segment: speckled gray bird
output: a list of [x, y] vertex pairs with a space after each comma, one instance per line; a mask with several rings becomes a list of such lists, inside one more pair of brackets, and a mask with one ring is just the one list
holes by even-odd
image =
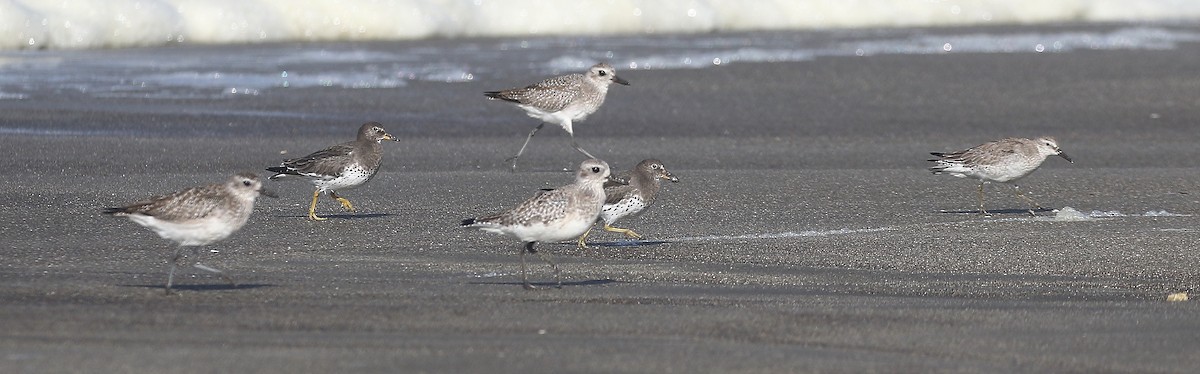
[[1072, 163], [1072, 159], [1060, 149], [1058, 143], [1051, 137], [1041, 137], [1036, 139], [1020, 138], [1007, 138], [982, 144], [965, 150], [944, 153], [938, 152], [930, 152], [938, 158], [929, 160], [936, 164], [928, 169], [935, 174], [948, 174], [962, 178], [973, 178], [979, 180], [978, 193], [980, 214], [990, 216], [984, 207], [984, 185], [990, 182], [1007, 183], [1012, 185], [1017, 196], [1027, 200], [1032, 207], [1028, 211], [1030, 215], [1035, 215], [1035, 210], [1043, 209], [1035, 201], [1022, 193], [1018, 185], [1013, 182], [1028, 175], [1039, 167], [1048, 157], [1057, 155]]
[[552, 123], [560, 126], [570, 135], [572, 146], [577, 150], [590, 158], [596, 158], [580, 147], [574, 138], [573, 129], [573, 122], [583, 120], [598, 109], [604, 102], [611, 82], [629, 86], [627, 81], [617, 76], [614, 68], [606, 63], [600, 63], [593, 66], [586, 72], [553, 77], [525, 87], [496, 91], [484, 92], [489, 98], [502, 100], [514, 103], [532, 117], [542, 121], [529, 134], [518, 152], [508, 160], [512, 161], [512, 168], [515, 172], [518, 159], [523, 153], [532, 137], [547, 123]]
[[537, 242], [555, 242], [575, 238], [587, 231], [596, 220], [605, 201], [604, 184], [610, 174], [609, 166], [603, 160], [589, 159], [582, 162], [577, 172], [574, 183], [551, 190], [543, 191], [513, 208], [504, 212], [482, 217], [462, 220], [461, 226], [515, 237], [522, 242], [521, 255], [521, 280], [526, 289], [537, 288], [529, 283], [525, 257], [526, 253], [535, 253], [553, 269], [557, 285], [560, 289], [562, 285], [560, 272], [556, 264], [534, 248]]
[[316, 206], [321, 192], [325, 192], [340, 203], [346, 211], [355, 212], [354, 208], [350, 201], [338, 195], [338, 190], [354, 188], [365, 184], [379, 171], [382, 160], [382, 152], [381, 141], [386, 140], [398, 140], [384, 130], [379, 122], [368, 122], [359, 127], [356, 140], [332, 146], [305, 156], [283, 161], [279, 167], [270, 167], [265, 170], [277, 173], [269, 178], [276, 179], [291, 175], [300, 176], [309, 180], [316, 187], [308, 213], [308, 218], [315, 221], [322, 221], [327, 219], [316, 215]]
[[[616, 222], [623, 218], [637, 215], [653, 204], [660, 189], [662, 180], [667, 180], [673, 182], [679, 181], [665, 166], [659, 159], [646, 159], [637, 164], [632, 170], [620, 176], [615, 176], [605, 183], [605, 190], [606, 200], [601, 211], [600, 220], [604, 222], [603, 230], [623, 234], [631, 238], [639, 239], [643, 237], [632, 230], [611, 226]], [[589, 230], [578, 238], [578, 248], [586, 248], [586, 240], [591, 231], [589, 226]]]
[[178, 246], [173, 256], [169, 258], [170, 268], [165, 288], [166, 293], [171, 293], [174, 275], [183, 247], [193, 247], [193, 267], [220, 275], [233, 285], [233, 280], [219, 270], [202, 264], [198, 260], [200, 247], [226, 238], [245, 225], [252, 211], [256, 199], [260, 194], [271, 197], [276, 195], [264, 189], [259, 177], [250, 173], [242, 173], [233, 176], [224, 183], [186, 189], [172, 194], [155, 197], [122, 207], [104, 209], [103, 213], [118, 216], [127, 217], [134, 222], [151, 230], [164, 239], [176, 242]]

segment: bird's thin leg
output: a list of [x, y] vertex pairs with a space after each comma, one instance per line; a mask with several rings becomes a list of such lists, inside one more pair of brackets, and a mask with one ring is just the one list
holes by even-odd
[[314, 192], [312, 200], [308, 214], [308, 218], [315, 221], [323, 221], [327, 219], [327, 218], [318, 217], [315, 211], [321, 190], [317, 188]]
[[587, 231], [582, 235], [578, 238], [577, 247], [579, 249], [587, 249], [586, 240], [590, 233], [592, 229], [590, 226]]
[[542, 122], [531, 131], [527, 137], [527, 138], [517, 153], [505, 161], [512, 161], [512, 171], [515, 172], [517, 165], [517, 161], [521, 155], [522, 155], [533, 136], [541, 129], [545, 126], [545, 122]]
[[192, 266], [197, 269], [203, 270], [209, 272], [219, 275], [222, 279], [231, 285], [236, 287], [236, 283], [231, 277], [227, 275], [222, 271], [218, 269], [205, 265], [199, 262], [200, 253], [199, 253], [200, 247], [193, 247], [193, 256], [195, 260]]
[[623, 234], [631, 238], [637, 239], [641, 239], [643, 237], [630, 229], [619, 228], [610, 226], [607, 222], [604, 226], [604, 231], [614, 232]]
[[573, 148], [580, 152], [589, 158], [597, 158], [580, 147], [574, 137], [573, 128], [573, 122], [569, 119], [561, 123], [564, 130], [568, 132]]
[[346, 211], [351, 212], [357, 212], [353, 206], [350, 201], [340, 196], [333, 190], [329, 190], [328, 192], [330, 195], [332, 197], [340, 203]]
[[1038, 210], [1043, 210], [1042, 206], [1035, 201], [1031, 198], [1026, 195], [1020, 190], [1018, 185], [1013, 184], [1014, 190], [1016, 195], [1026, 200], [1032, 207], [1028, 212], [1033, 216], [1036, 216], [1035, 211]]
[[588, 157], [589, 158], [596, 158], [596, 157], [580, 147], [576, 141], [572, 133], [570, 136], [572, 144], [573, 147], [578, 151], [582, 153]]
[[528, 273], [526, 261], [525, 257], [527, 252], [534, 252], [533, 246], [535, 242], [526, 242], [524, 247], [520, 249], [521, 271], [521, 278], [524, 288], [528, 290], [538, 289], [528, 281]]
[[556, 283], [556, 288], [562, 289], [562, 285], [561, 274], [558, 265], [548, 258], [544, 252], [535, 252], [543, 261], [550, 265], [553, 271], [555, 277]]
[[170, 266], [168, 274], [168, 279], [165, 286], [165, 294], [171, 295], [172, 293], [173, 278], [177, 267], [177, 263], [182, 254], [181, 252], [183, 247], [183, 245], [177, 246], [176, 250], [173, 256], [168, 259]]
[[978, 187], [978, 195], [980, 211], [981, 215], [986, 216], [991, 216], [991, 214], [985, 210], [984, 203], [984, 183], [980, 183]]

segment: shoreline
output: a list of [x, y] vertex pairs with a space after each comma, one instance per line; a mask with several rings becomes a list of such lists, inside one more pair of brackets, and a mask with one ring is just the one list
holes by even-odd
[[[0, 370], [6, 373], [92, 371], [412, 372], [1049, 371], [1195, 372], [1197, 303], [1166, 303], [1167, 293], [1195, 290], [1200, 274], [1191, 255], [1200, 213], [1195, 123], [1200, 45], [1190, 43], [1167, 51], [1094, 51], [1052, 55], [884, 56], [734, 65], [708, 70], [630, 71], [632, 86], [613, 89], [604, 108], [576, 127], [579, 142], [621, 170], [646, 157], [661, 158], [681, 182], [665, 186], [656, 207], [621, 224], [664, 243], [629, 246], [613, 234], [593, 233], [597, 248], [581, 251], [566, 243], [543, 246], [561, 266], [566, 288], [528, 293], [518, 286], [518, 244], [510, 238], [456, 227], [457, 220], [515, 205], [540, 189], [570, 182], [561, 170], [581, 161], [562, 130], [549, 129], [533, 140], [518, 173], [508, 173], [504, 160], [536, 122], [513, 108], [485, 100], [481, 93], [513, 82], [419, 83], [398, 90], [293, 90], [241, 100], [82, 99], [77, 95], [49, 95], [5, 108], [6, 127], [128, 130], [148, 136], [0, 136], [12, 172], [0, 185], [0, 236], [6, 238], [0, 293]], [[170, 243], [124, 219], [101, 216], [97, 209], [220, 179], [245, 169], [257, 172], [282, 160], [351, 138], [354, 127], [375, 119], [403, 141], [384, 144], [384, 169], [371, 184], [344, 193], [362, 212], [349, 216], [324, 199], [317, 211], [334, 218], [317, 224], [303, 219], [312, 187], [300, 181], [270, 183], [281, 198], [260, 200], [247, 227], [203, 253], [204, 263], [231, 272], [241, 285], [233, 288], [206, 274], [183, 272], [177, 298], [160, 295]], [[927, 173], [926, 152], [970, 147], [996, 137], [1054, 135], [1076, 164], [1050, 160], [1020, 186], [1048, 207], [1126, 214], [1075, 222], [1029, 219], [1008, 186], [988, 185], [988, 207], [1001, 213], [992, 219], [975, 216], [974, 182]], [[549, 281], [549, 269], [532, 265], [532, 280]], [[1160, 209], [1174, 216], [1145, 216]]]

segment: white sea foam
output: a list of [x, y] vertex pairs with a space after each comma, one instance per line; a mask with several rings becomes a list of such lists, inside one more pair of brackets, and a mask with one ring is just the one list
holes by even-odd
[[819, 237], [826, 236], [881, 232], [897, 230], [895, 227], [882, 227], [878, 228], [854, 229], [844, 229], [813, 231], [790, 232], [774, 233], [762, 233], [738, 235], [725, 235], [690, 237], [668, 239], [668, 241], [705, 241], [728, 240], [749, 240], [772, 239], [794, 238], [803, 237]]
[[1095, 210], [1085, 213], [1071, 207], [1066, 207], [1057, 210], [1055, 215], [1049, 219], [1056, 221], [1084, 221], [1109, 218], [1134, 217], [1186, 217], [1191, 215], [1174, 213], [1164, 210], [1156, 210], [1148, 211], [1143, 214], [1126, 214], [1116, 210], [1105, 211], [1101, 210]]
[[406, 40], [439, 37], [654, 34], [671, 33], [695, 34], [728, 31], [1052, 23], [1065, 22], [1194, 20], [1200, 18], [1200, 2], [1188, 0], [1087, 0], [1065, 1], [1025, 0], [862, 0], [858, 1], [630, 0], [583, 0], [577, 1], [525, 0], [382, 0], [358, 1], [326, 0], [12, 0], [0, 2], [0, 49], [81, 49], [163, 45], [175, 43], [248, 43], [288, 41]]
[[293, 88], [378, 89], [404, 88], [409, 81], [464, 82], [481, 78], [511, 84], [513, 76], [550, 75], [580, 71], [599, 61], [607, 61], [622, 71], [635, 70], [709, 68], [745, 62], [795, 62], [827, 57], [870, 58], [877, 55], [902, 54], [1011, 53], [1069, 53], [1076, 50], [1171, 49], [1182, 43], [1200, 42], [1200, 34], [1192, 29], [1162, 25], [1125, 25], [1114, 27], [1058, 27], [1046, 32], [1020, 29], [964, 30], [951, 29], [794, 31], [674, 35], [643, 35], [582, 38], [570, 37], [506, 38], [438, 43], [369, 44], [340, 42], [299, 44], [281, 43], [246, 46], [219, 46], [195, 45], [184, 48], [156, 48], [19, 51], [0, 51], [0, 100], [17, 101], [63, 92], [80, 93], [95, 97], [135, 97], [149, 99], [226, 99], [274, 93]]
[[29, 98], [28, 94], [12, 93], [8, 93], [0, 90], [0, 100], [21, 100]]
[[1143, 216], [1150, 217], [1186, 217], [1192, 215], [1186, 214], [1173, 213], [1165, 210], [1160, 210], [1156, 211], [1149, 211], [1143, 214]]
[[1089, 217], [1098, 218], [1124, 217], [1127, 217], [1127, 215], [1115, 210], [1109, 211], [1094, 210], [1087, 214]]
[[1070, 222], [1079, 221], [1086, 221], [1096, 219], [1088, 214], [1083, 213], [1071, 207], [1064, 207], [1064, 208], [1057, 210], [1051, 220], [1058, 221]]
[[25, 51], [0, 52], [0, 83], [11, 88], [0, 99], [23, 99], [40, 89], [72, 89], [98, 96], [135, 96], [148, 98], [211, 97], [256, 94], [273, 89], [312, 87], [366, 88], [394, 88], [406, 86], [406, 81], [465, 82], [483, 73], [493, 78], [514, 73], [556, 74], [581, 70], [598, 61], [608, 61], [624, 70], [703, 68], [733, 63], [802, 61], [822, 57], [845, 57], [890, 54], [971, 53], [1057, 53], [1083, 49], [1170, 49], [1183, 42], [1200, 42], [1200, 33], [1161, 27], [1124, 27], [1106, 31], [1014, 32], [987, 34], [965, 34], [924, 32], [865, 38], [836, 33], [831, 41], [815, 42], [803, 39], [802, 33], [765, 33], [689, 36], [684, 43], [671, 36], [594, 38], [587, 49], [578, 49], [571, 38], [545, 38], [453, 44], [439, 47], [412, 47], [397, 51], [361, 48], [352, 44], [297, 46], [277, 44], [213, 53], [203, 48], [164, 48], [109, 51], [51, 51], [32, 54]]

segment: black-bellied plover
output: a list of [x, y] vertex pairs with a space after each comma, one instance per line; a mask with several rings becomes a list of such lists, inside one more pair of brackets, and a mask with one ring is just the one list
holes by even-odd
[[991, 182], [1008, 183], [1012, 184], [1016, 195], [1028, 201], [1032, 207], [1028, 212], [1032, 215], [1042, 208], [1034, 200], [1023, 194], [1014, 181], [1026, 176], [1035, 170], [1050, 156], [1057, 155], [1072, 163], [1072, 159], [1060, 149], [1056, 141], [1048, 136], [1035, 139], [1019, 138], [1007, 138], [982, 144], [965, 150], [944, 153], [930, 152], [938, 158], [929, 160], [936, 164], [928, 169], [935, 174], [945, 173], [962, 178], [974, 178], [979, 180], [978, 192], [980, 213], [984, 215], [991, 215], [984, 209], [984, 184]]
[[200, 247], [226, 238], [245, 225], [252, 211], [256, 199], [260, 194], [272, 197], [276, 196], [264, 188], [259, 178], [253, 173], [240, 173], [223, 183], [186, 189], [172, 194], [152, 198], [122, 207], [104, 209], [103, 213], [118, 216], [124, 216], [138, 224], [148, 228], [163, 238], [177, 243], [178, 247], [173, 256], [169, 258], [170, 268], [165, 289], [170, 294], [176, 268], [183, 247], [193, 247], [193, 267], [217, 274], [233, 285], [232, 279], [217, 269], [201, 264], [198, 260]]
[[553, 190], [543, 191], [508, 211], [482, 217], [462, 220], [461, 226], [481, 229], [485, 231], [513, 236], [522, 242], [521, 255], [521, 279], [525, 289], [535, 289], [528, 280], [527, 268], [525, 258], [526, 253], [535, 253], [553, 269], [558, 288], [562, 288], [560, 272], [556, 264], [534, 248], [537, 242], [555, 242], [575, 238], [587, 231], [596, 220], [605, 201], [603, 184], [610, 175], [609, 164], [597, 159], [590, 159], [582, 162], [576, 174], [575, 182]]
[[594, 112], [604, 103], [609, 86], [613, 83], [629, 85], [627, 81], [617, 76], [614, 68], [606, 63], [600, 63], [593, 66], [586, 72], [553, 77], [525, 87], [498, 91], [484, 92], [489, 98], [504, 100], [514, 103], [532, 117], [543, 121], [531, 131], [519, 151], [511, 158], [513, 171], [515, 170], [518, 158], [522, 155], [531, 138], [547, 123], [552, 123], [560, 126], [570, 135], [572, 146], [577, 150], [590, 158], [596, 158], [578, 145], [573, 135], [573, 121], [581, 121]]
[[308, 213], [308, 218], [315, 221], [320, 221], [328, 219], [316, 215], [316, 206], [321, 192], [326, 192], [341, 204], [346, 211], [355, 212], [354, 208], [350, 201], [338, 195], [337, 191], [357, 187], [369, 181], [379, 170], [382, 159], [382, 148], [380, 143], [384, 140], [399, 140], [384, 130], [379, 122], [367, 122], [358, 129], [356, 140], [332, 146], [305, 156], [283, 161], [279, 167], [270, 167], [265, 170], [277, 173], [269, 178], [276, 179], [289, 175], [296, 175], [308, 179], [316, 187]]
[[[673, 182], [679, 181], [658, 159], [646, 159], [637, 164], [628, 174], [611, 178], [622, 182], [610, 181], [605, 183], [605, 190], [606, 200], [599, 217], [604, 223], [604, 231], [621, 233], [631, 238], [639, 239], [643, 237], [630, 229], [613, 227], [612, 224], [625, 217], [639, 214], [653, 203], [661, 187], [661, 180], [667, 180]], [[591, 228], [578, 238], [578, 248], [586, 248], [586, 240]]]

